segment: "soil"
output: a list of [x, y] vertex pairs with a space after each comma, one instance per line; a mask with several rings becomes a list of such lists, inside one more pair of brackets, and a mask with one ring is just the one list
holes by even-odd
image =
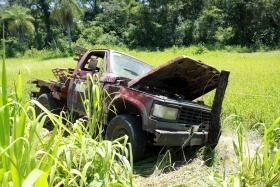
[[[238, 144], [237, 136], [235, 132], [229, 130], [222, 133], [218, 144], [215, 150], [210, 151], [205, 148], [202, 148], [197, 151], [187, 150], [183, 155], [181, 150], [171, 150], [169, 155], [164, 148], [150, 156], [146, 159], [140, 162], [134, 164], [135, 177], [134, 182], [135, 186], [165, 187], [170, 186], [208, 186], [211, 182], [210, 176], [214, 173], [220, 173], [223, 177], [235, 172], [238, 165], [233, 146], [233, 141]], [[260, 139], [257, 133], [249, 132], [244, 134], [244, 142], [250, 153], [252, 156], [260, 144]], [[165, 157], [163, 156], [165, 152]]]

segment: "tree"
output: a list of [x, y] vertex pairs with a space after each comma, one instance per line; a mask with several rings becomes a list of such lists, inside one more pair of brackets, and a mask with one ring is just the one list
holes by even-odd
[[74, 20], [82, 15], [82, 11], [79, 7], [75, 0], [59, 0], [55, 2], [55, 8], [53, 12], [53, 18], [63, 25], [66, 29], [69, 46], [70, 47], [71, 47], [72, 39], [71, 29], [74, 23]]
[[99, 14], [96, 15], [95, 19], [97, 26], [102, 27], [104, 31], [104, 34], [110, 39], [118, 38], [119, 42], [120, 43], [124, 43], [127, 31], [130, 18], [130, 14], [131, 8], [136, 4], [135, 0], [113, 0], [109, 1], [101, 1], [100, 3], [100, 7]]
[[215, 42], [215, 36], [217, 31], [220, 26], [222, 26], [223, 16], [223, 11], [214, 6], [212, 6], [208, 8], [204, 9], [198, 19], [194, 22], [194, 37], [196, 40], [196, 42], [200, 42], [209, 43]]
[[130, 25], [128, 31], [129, 31], [128, 36], [128, 37], [130, 41], [129, 45], [135, 47], [135, 46], [148, 47], [153, 47], [158, 43], [157, 39], [159, 34], [160, 34], [161, 25], [156, 21], [155, 15], [150, 8], [150, 4], [148, 3], [144, 3], [142, 4], [138, 4], [134, 7], [132, 13], [131, 11]]
[[32, 0], [6, 0], [9, 5], [11, 6], [16, 5], [20, 6], [25, 7], [29, 4], [30, 4]]
[[[130, 47], [139, 47], [162, 48], [169, 47], [173, 45], [188, 45], [196, 43], [211, 43], [215, 42], [222, 45], [235, 44], [258, 48], [263, 45], [274, 47], [280, 47], [280, 5], [279, 0], [192, 0], [181, 0], [179, 1], [169, 0], [63, 0], [0, 0], [0, 12], [3, 21], [5, 17], [5, 26], [9, 29], [6, 33], [9, 39], [20, 48], [22, 46], [34, 47], [40, 49], [51, 47], [57, 47], [62, 50], [68, 49], [72, 42], [87, 43], [91, 45], [100, 44], [110, 44], [115, 45], [124, 44]], [[14, 11], [12, 7], [19, 6], [28, 8], [24, 10]], [[20, 14], [33, 15], [29, 18]], [[19, 45], [18, 41], [22, 42], [26, 45]], [[20, 19], [29, 22], [15, 21]], [[35, 33], [33, 33], [33, 25], [35, 28]], [[9, 36], [15, 36], [18, 38], [12, 38]], [[14, 14], [19, 14], [16, 16], [11, 16]]]
[[82, 6], [82, 8], [84, 12], [84, 21], [93, 21], [95, 17], [99, 12], [100, 14], [101, 9], [101, 6], [99, 6], [101, 0], [79, 0], [78, 3], [81, 8]]
[[33, 33], [34, 31], [34, 26], [32, 22], [34, 19], [30, 14], [28, 9], [25, 8], [17, 5], [15, 5], [10, 7], [9, 7], [2, 12], [1, 19], [7, 22], [8, 28], [8, 30], [10, 33], [18, 38], [19, 43], [21, 43], [24, 41], [24, 37], [26, 33]]
[[257, 47], [264, 44], [270, 46], [279, 46], [280, 38], [280, 26], [279, 22], [280, 14], [280, 5], [279, 0], [271, 0], [267, 1], [261, 0], [233, 0], [229, 1], [221, 0], [215, 0], [214, 4], [223, 11], [226, 16], [223, 18], [223, 22], [227, 25], [228, 28], [232, 28], [233, 36], [230, 44], [239, 44], [249, 46]]
[[44, 46], [49, 46], [53, 39], [53, 36], [51, 28], [51, 24], [50, 7], [48, 1], [49, 0], [39, 0], [38, 5], [39, 3], [40, 9], [42, 12], [42, 16], [41, 16], [43, 20], [46, 30], [46, 36], [44, 42], [45, 42]]

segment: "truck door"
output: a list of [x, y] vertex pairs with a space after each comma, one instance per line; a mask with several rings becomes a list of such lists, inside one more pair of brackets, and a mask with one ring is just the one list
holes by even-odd
[[73, 78], [70, 83], [69, 85], [67, 99], [67, 105], [68, 109], [81, 115], [86, 115], [85, 107], [84, 106], [84, 102], [88, 95], [88, 91], [87, 89], [89, 85], [87, 85], [92, 83], [87, 79], [87, 75], [91, 75], [95, 73], [99, 74], [101, 70], [100, 63], [102, 63], [105, 55], [105, 52], [99, 51], [88, 51], [90, 52], [85, 53], [78, 63], [77, 66], [74, 71]]

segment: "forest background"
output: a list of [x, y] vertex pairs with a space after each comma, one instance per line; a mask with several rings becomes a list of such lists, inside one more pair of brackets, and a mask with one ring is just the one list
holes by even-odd
[[78, 45], [85, 46], [102, 46], [113, 45], [122, 46], [130, 48], [137, 48], [155, 50], [176, 46], [187, 46], [201, 44], [210, 48], [220, 48], [229, 45], [235, 45], [243, 47], [247, 50], [254, 51], [261, 49], [269, 50], [279, 48], [280, 44], [280, 5], [279, 0], [181, 0], [174, 1], [170, 0], [60, 0], [0, 0], [0, 18], [1, 22], [0, 29], [5, 31], [7, 57], [17, 57], [22, 55], [31, 51], [44, 50], [56, 50], [56, 56], [68, 56], [72, 54], [73, 47]]

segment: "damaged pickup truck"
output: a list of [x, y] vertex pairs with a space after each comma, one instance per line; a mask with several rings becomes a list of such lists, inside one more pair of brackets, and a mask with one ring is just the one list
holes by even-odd
[[[215, 147], [219, 139], [220, 133], [220, 117], [223, 99], [227, 85], [229, 74], [227, 71], [219, 71], [212, 67], [199, 61], [186, 56], [181, 56], [173, 59], [166, 63], [155, 68], [131, 56], [114, 50], [105, 49], [87, 50], [81, 52], [76, 60], [78, 61], [75, 69], [54, 69], [53, 71], [59, 80], [53, 81], [39, 80], [39, 79], [31, 81], [40, 89], [32, 94], [37, 100], [49, 110], [57, 112], [64, 110], [68, 110], [74, 112], [80, 116], [86, 115], [82, 100], [84, 90], [81, 85], [85, 83], [87, 74], [97, 74], [103, 91], [110, 94], [110, 100], [104, 108], [104, 115], [103, 123], [105, 131], [105, 138], [111, 140], [127, 134], [132, 147], [132, 151], [134, 160], [138, 160], [143, 157], [147, 144], [158, 146], [179, 146], [184, 147], [209, 145]], [[215, 91], [215, 95], [213, 101], [212, 106], [207, 106], [202, 102], [196, 101], [196, 99], [211, 91]]]

